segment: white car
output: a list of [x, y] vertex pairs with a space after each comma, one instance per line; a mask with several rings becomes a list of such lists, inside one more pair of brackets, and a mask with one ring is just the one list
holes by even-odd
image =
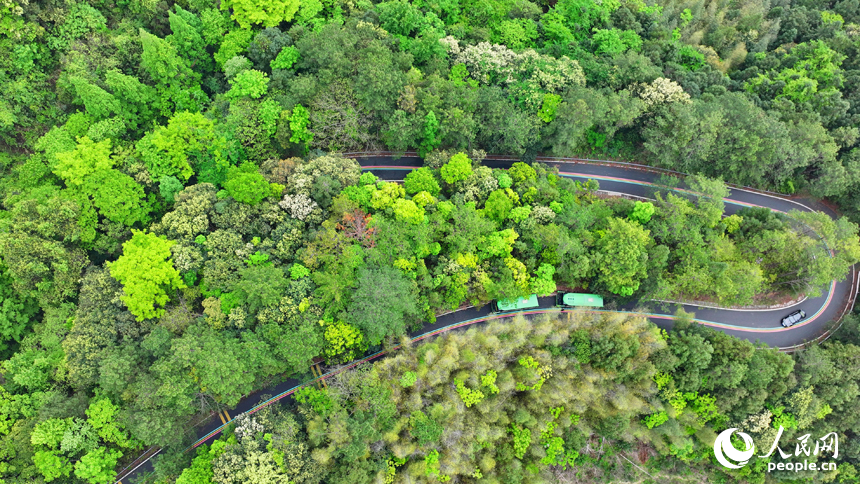
[[798, 310], [783, 318], [781, 322], [782, 326], [789, 327], [806, 318], [806, 313], [802, 310]]

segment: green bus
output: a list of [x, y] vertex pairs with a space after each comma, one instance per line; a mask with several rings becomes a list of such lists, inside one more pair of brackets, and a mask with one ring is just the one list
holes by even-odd
[[603, 299], [601, 296], [593, 294], [573, 293], [563, 293], [559, 292], [556, 297], [556, 306], [563, 307], [592, 307], [601, 308], [604, 306]]
[[538, 308], [539, 304], [538, 299], [536, 294], [532, 294], [527, 297], [520, 297], [515, 300], [499, 300], [495, 302], [495, 311], [507, 311], [527, 309]]

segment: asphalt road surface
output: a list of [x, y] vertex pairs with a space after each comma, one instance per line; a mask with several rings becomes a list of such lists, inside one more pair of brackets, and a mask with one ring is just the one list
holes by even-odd
[[[790, 307], [771, 310], [740, 310], [705, 308], [685, 305], [684, 310], [694, 313], [697, 321], [743, 339], [762, 342], [774, 347], [790, 347], [813, 339], [822, 333], [825, 324], [837, 318], [845, 300], [852, 291], [852, 277], [835, 282], [820, 297], [810, 297]], [[600, 190], [639, 197], [650, 198], [659, 175], [652, 172], [615, 165], [606, 165], [569, 161], [538, 161], [557, 167], [562, 176], [579, 180], [595, 179], [599, 182]], [[467, 308], [439, 316], [434, 324], [427, 325], [410, 335], [416, 341], [445, 331], [511, 316], [516, 313], [493, 314], [489, 305], [482, 308]], [[749, 206], [763, 206], [783, 213], [791, 210], [810, 211], [814, 202], [790, 199], [741, 189], [732, 189], [725, 199], [727, 215]], [[372, 171], [383, 180], [401, 180], [413, 169], [423, 165], [423, 161], [414, 155], [395, 159], [389, 156], [368, 156], [357, 158], [365, 171]], [[226, 414], [231, 418], [259, 409], [288, 397], [305, 382], [295, 379], [291, 379], [248, 396]], [[637, 311], [645, 314], [660, 327], [671, 330], [671, 315], [677, 306], [642, 301], [618, 307], [622, 311]], [[190, 453], [196, 446], [213, 441], [226, 425], [214, 415], [206, 423], [197, 427], [196, 435], [198, 439], [188, 448]], [[151, 458], [157, 455], [157, 448], [124, 470], [117, 483], [131, 483], [151, 469]], [[790, 328], [783, 328], [780, 323], [781, 318], [798, 309], [805, 310], [808, 318]], [[524, 312], [528, 314], [556, 312], [554, 297], [539, 298], [541, 309]], [[509, 168], [515, 159], [486, 159], [482, 164], [495, 168]], [[322, 379], [344, 369], [384, 356], [382, 351], [325, 374]], [[816, 209], [835, 216], [827, 207], [816, 205]], [[275, 395], [264, 401], [261, 395]]]

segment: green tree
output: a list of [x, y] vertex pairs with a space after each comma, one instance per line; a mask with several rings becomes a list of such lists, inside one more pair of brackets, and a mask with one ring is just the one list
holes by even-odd
[[432, 171], [426, 167], [421, 167], [410, 172], [404, 179], [404, 187], [407, 194], [414, 195], [422, 191], [426, 191], [433, 196], [438, 196], [440, 189], [439, 183]]
[[484, 214], [490, 219], [500, 223], [507, 219], [510, 212], [514, 207], [514, 203], [508, 195], [505, 190], [500, 189], [492, 192], [485, 203]]
[[414, 201], [400, 198], [395, 200], [392, 208], [396, 218], [399, 221], [414, 224], [421, 224], [424, 220], [425, 214], [425, 210], [417, 205]]
[[27, 328], [31, 326], [35, 316], [38, 311], [38, 307], [34, 300], [20, 296], [13, 288], [13, 281], [4, 265], [0, 261], [0, 355], [6, 356], [7, 352], [17, 343], [21, 342]]
[[162, 176], [175, 176], [182, 180], [187, 180], [206, 161], [223, 167], [227, 163], [222, 153], [226, 148], [225, 140], [216, 134], [214, 123], [199, 113], [179, 112], [172, 117], [166, 126], [159, 126], [138, 141], [136, 147], [153, 180], [160, 180]]
[[141, 56], [141, 67], [156, 83], [156, 88], [159, 94], [159, 100], [158, 105], [160, 113], [164, 116], [168, 116], [177, 111], [187, 110], [193, 112], [198, 112], [209, 101], [199, 84], [200, 75], [188, 67], [187, 63], [179, 55], [176, 48], [166, 40], [159, 38], [140, 29], [140, 35], [143, 52]]
[[111, 169], [98, 172], [88, 177], [83, 187], [83, 191], [92, 198], [93, 203], [101, 215], [107, 219], [127, 226], [131, 226], [138, 222], [144, 222], [148, 220], [148, 205], [145, 200], [143, 188], [129, 176], [116, 170]]
[[75, 88], [78, 97], [86, 108], [87, 113], [97, 120], [105, 119], [113, 115], [121, 112], [120, 103], [114, 96], [98, 86], [90, 83], [85, 79], [80, 77], [72, 77], [68, 80]]
[[123, 254], [114, 262], [106, 264], [114, 278], [123, 284], [123, 301], [138, 321], [163, 315], [165, 310], [158, 308], [164, 306], [170, 299], [168, 291], [186, 287], [177, 270], [173, 267], [170, 248], [175, 242], [160, 237], [155, 234], [134, 230], [132, 238], [123, 244]]
[[212, 56], [206, 50], [206, 43], [203, 38], [203, 24], [197, 15], [186, 10], [178, 5], [174, 5], [175, 12], [168, 10], [169, 23], [172, 34], [167, 36], [165, 40], [175, 47], [178, 54], [184, 58], [189, 68], [196, 72], [201, 73], [211, 72], [213, 68]]
[[287, 280], [282, 269], [269, 264], [246, 268], [241, 273], [241, 280], [235, 285], [235, 290], [240, 299], [252, 314], [256, 314], [265, 307], [279, 302], [287, 286]]
[[449, 184], [454, 184], [457, 182], [465, 180], [472, 174], [472, 161], [463, 153], [457, 153], [450, 158], [446, 164], [441, 167], [441, 177]]
[[97, 430], [100, 437], [106, 442], [114, 443], [122, 447], [130, 447], [132, 443], [122, 425], [115, 420], [120, 410], [119, 406], [115, 405], [107, 398], [97, 398], [90, 402], [90, 405], [86, 412], [88, 418], [88, 422]]
[[155, 89], [140, 82], [138, 78], [126, 75], [117, 70], [109, 70], [105, 76], [105, 83], [111, 90], [114, 96], [119, 102], [120, 109], [119, 114], [123, 118], [125, 126], [132, 132], [143, 126], [148, 125], [155, 115], [154, 105], [156, 104], [157, 96]]
[[285, 21], [289, 22], [298, 11], [300, 2], [297, 0], [277, 0], [269, 2], [265, 2], [258, 0], [228, 0], [221, 3], [221, 10], [226, 11], [232, 11], [232, 17], [242, 28], [248, 28], [253, 24], [261, 24], [266, 27], [274, 27]]
[[224, 183], [224, 187], [227, 191], [235, 200], [252, 205], [256, 205], [264, 199], [272, 194], [272, 189], [269, 183], [259, 172], [257, 168], [254, 164], [246, 162], [239, 167], [231, 167], [228, 171], [227, 178]]
[[648, 255], [647, 248], [652, 242], [648, 231], [637, 225], [615, 217], [608, 219], [608, 227], [604, 234], [599, 238], [596, 244], [598, 251], [596, 255], [597, 261], [598, 281], [605, 285], [610, 292], [621, 295], [627, 296], [631, 295], [638, 289], [640, 282], [646, 275]]
[[308, 128], [310, 122], [308, 112], [301, 104], [297, 104], [293, 109], [289, 122], [292, 134], [290, 138], [290, 142], [303, 144], [303, 148], [306, 152], [309, 145], [313, 140], [314, 135]]
[[424, 157], [438, 147], [441, 142], [438, 138], [439, 128], [439, 122], [434, 112], [431, 111], [426, 114], [424, 121], [423, 136], [419, 149], [419, 156]]
[[653, 204], [649, 202], [636, 201], [633, 209], [627, 217], [631, 220], [636, 221], [643, 225], [648, 223], [655, 212], [655, 208]]
[[256, 99], [266, 94], [268, 88], [269, 78], [265, 73], [253, 69], [245, 70], [239, 73], [233, 78], [229, 80], [231, 88], [226, 94], [228, 98], [237, 99], [246, 96]]
[[96, 450], [89, 452], [80, 459], [75, 465], [75, 474], [78, 478], [83, 479], [92, 484], [107, 484], [111, 482], [116, 475], [114, 470], [120, 457], [123, 455], [120, 451], [114, 450], [109, 450], [104, 447], [98, 447]]
[[386, 336], [397, 336], [404, 333], [408, 324], [419, 316], [416, 296], [413, 291], [412, 282], [408, 279], [396, 268], [383, 266], [378, 268], [362, 268], [359, 274], [357, 287], [353, 296], [348, 315], [349, 321], [363, 331], [370, 345], [379, 344]]
[[89, 137], [78, 138], [78, 144], [73, 151], [58, 153], [56, 157], [57, 161], [52, 170], [70, 186], [75, 187], [82, 185], [89, 175], [103, 170], [107, 170], [113, 167], [115, 162], [111, 157], [111, 141], [107, 139], [97, 143], [93, 142]]
[[270, 65], [271, 69], [290, 69], [300, 59], [300, 53], [295, 46], [285, 46], [278, 54], [276, 58], [270, 61]]

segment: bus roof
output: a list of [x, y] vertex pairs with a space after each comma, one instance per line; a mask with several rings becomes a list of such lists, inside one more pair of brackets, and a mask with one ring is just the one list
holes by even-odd
[[603, 300], [601, 296], [593, 294], [569, 293], [565, 293], [562, 301], [564, 305], [573, 306], [580, 306], [603, 307]]
[[496, 304], [499, 311], [505, 311], [540, 307], [536, 293], [531, 295], [525, 298], [521, 297], [514, 300], [498, 300]]

